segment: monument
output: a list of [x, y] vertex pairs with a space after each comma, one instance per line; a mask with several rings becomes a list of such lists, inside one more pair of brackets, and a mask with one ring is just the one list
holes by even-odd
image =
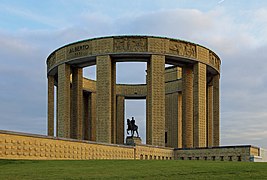
[[[197, 44], [176, 39], [148, 36], [113, 36], [85, 40], [66, 45], [52, 52], [47, 59], [48, 97], [48, 136], [15, 132], [0, 130], [0, 159], [95, 159], [185, 160], [242, 161], [267, 161], [267, 155], [263, 149], [249, 145], [235, 146], [220, 146], [220, 99], [219, 95], [220, 83], [220, 59], [212, 50]], [[116, 84], [116, 62], [145, 62], [147, 66], [146, 75], [146, 84]], [[142, 142], [138, 130], [138, 124], [133, 117], [124, 124], [125, 110], [124, 99], [146, 99], [146, 142]], [[93, 65], [96, 65], [97, 80], [93, 80], [83, 77], [83, 68]], [[124, 132], [127, 125], [127, 136]], [[172, 65], [166, 68], [166, 64]]]
[[[125, 136], [124, 131], [124, 101], [128, 98], [146, 99], [146, 144], [160, 146], [184, 148], [219, 146], [220, 142], [219, 92], [221, 59], [212, 51], [198, 44], [175, 39], [147, 36], [112, 36], [81, 41], [64, 46], [51, 53], [47, 59], [48, 95], [48, 136], [54, 136], [54, 117], [56, 117], [56, 136], [60, 137], [108, 143], [123, 144]], [[147, 66], [146, 84], [130, 85], [116, 84], [116, 62], [146, 62]], [[97, 81], [83, 78], [83, 67], [96, 65]], [[165, 69], [165, 64], [173, 65]], [[57, 98], [57, 105], [53, 103]], [[54, 111], [56, 105], [56, 116]], [[56, 88], [56, 98], [54, 95]]]

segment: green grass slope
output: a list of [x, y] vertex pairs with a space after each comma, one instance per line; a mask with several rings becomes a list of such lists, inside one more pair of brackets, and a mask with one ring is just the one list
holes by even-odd
[[234, 162], [195, 161], [178, 161], [142, 160], [79, 160], [81, 161], [73, 160], [42, 161], [22, 160], [0, 160], [0, 180], [11, 179], [62, 179], [179, 179], [255, 179], [267, 179], [267, 163]]

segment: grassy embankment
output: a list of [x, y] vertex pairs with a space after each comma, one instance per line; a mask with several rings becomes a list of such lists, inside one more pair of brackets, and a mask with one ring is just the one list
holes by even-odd
[[153, 160], [149, 161], [133, 160], [91, 160], [77, 161], [71, 160], [67, 161], [63, 160], [53, 161], [42, 161], [20, 160], [0, 160], [0, 179], [69, 179], [87, 179], [91, 178], [96, 179], [102, 178], [104, 179], [108, 178], [113, 179], [141, 179], [145, 178], [148, 179], [175, 179], [179, 178], [184, 179], [267, 179], [267, 163], [232, 162], [195, 161], [165, 161]]

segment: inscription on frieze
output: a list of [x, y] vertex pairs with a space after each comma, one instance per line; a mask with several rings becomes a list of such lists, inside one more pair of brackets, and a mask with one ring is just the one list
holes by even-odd
[[124, 38], [114, 38], [114, 51], [117, 52], [143, 52], [147, 51], [147, 40], [146, 38], [136, 37], [126, 37]]
[[91, 53], [92, 49], [90, 45], [88, 44], [90, 43], [81, 43], [73, 45], [72, 45], [67, 48], [67, 59], [75, 58], [79, 57], [86, 56]]
[[171, 54], [180, 55], [178, 56], [183, 56], [191, 58], [196, 58], [196, 49], [195, 45], [189, 44], [191, 43], [186, 43], [178, 41], [170, 41], [170, 44], [169, 49]]

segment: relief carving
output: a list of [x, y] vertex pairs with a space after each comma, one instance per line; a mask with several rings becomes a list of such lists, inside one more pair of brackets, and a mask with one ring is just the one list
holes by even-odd
[[136, 37], [137, 38], [131, 37], [132, 38], [125, 37], [127, 38], [115, 38], [114, 41], [114, 51], [117, 52], [142, 52], [147, 51], [147, 40], [146, 38], [142, 38]]
[[192, 58], [195, 58], [196, 56], [196, 48], [195, 46], [190, 44], [190, 43], [177, 42], [174, 42], [170, 43], [170, 53], [175, 54], [180, 56], [184, 56]]
[[212, 52], [210, 52], [209, 55], [209, 63], [214, 66], [216, 61], [216, 57], [214, 56]]
[[218, 58], [211, 52], [209, 54], [209, 63], [219, 70], [220, 70], [220, 63]]

